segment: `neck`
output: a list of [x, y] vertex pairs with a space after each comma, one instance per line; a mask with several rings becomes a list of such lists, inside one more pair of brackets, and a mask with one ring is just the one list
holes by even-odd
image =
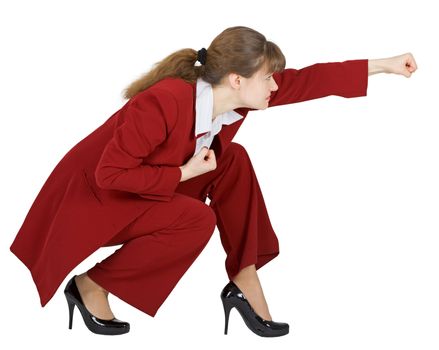
[[212, 87], [213, 97], [213, 109], [212, 120], [216, 118], [219, 115], [224, 113], [235, 109], [240, 107], [238, 102], [236, 96], [231, 89], [221, 85], [214, 87]]

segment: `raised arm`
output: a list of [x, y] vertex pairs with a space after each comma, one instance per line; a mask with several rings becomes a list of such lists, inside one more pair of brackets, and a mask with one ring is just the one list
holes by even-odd
[[320, 98], [331, 95], [335, 95], [347, 98], [365, 96], [367, 95], [368, 75], [368, 60], [365, 59], [340, 62], [319, 63], [300, 69], [288, 68], [280, 72], [274, 73], [273, 77], [278, 86], [278, 90], [272, 93], [271, 98], [269, 103], [269, 107], [293, 103]]
[[271, 98], [269, 103], [269, 107], [305, 101], [332, 95], [340, 96], [347, 98], [367, 96], [368, 76], [379, 73], [388, 73], [399, 74], [409, 77], [417, 70], [417, 65], [413, 56], [410, 52], [402, 55], [379, 59], [367, 59], [351, 60], [340, 62], [319, 63], [300, 69], [288, 68], [281, 72], [274, 73], [273, 77], [278, 86], [278, 90], [272, 93]]

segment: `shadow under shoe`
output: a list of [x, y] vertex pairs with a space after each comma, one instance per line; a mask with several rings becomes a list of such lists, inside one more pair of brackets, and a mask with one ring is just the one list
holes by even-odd
[[72, 329], [73, 313], [75, 305], [77, 306], [88, 329], [93, 333], [105, 335], [118, 335], [128, 333], [130, 329], [129, 323], [114, 318], [110, 320], [106, 320], [98, 318], [93, 315], [88, 311], [83, 302], [75, 281], [76, 274], [67, 284], [64, 293], [66, 297], [69, 309], [69, 329]]
[[230, 311], [234, 306], [238, 310], [248, 328], [257, 335], [264, 337], [276, 337], [285, 335], [289, 333], [289, 325], [286, 323], [265, 320], [258, 315], [254, 310], [242, 292], [234, 282], [230, 281], [223, 289], [221, 293], [221, 299], [223, 304], [225, 315], [225, 334], [227, 334]]

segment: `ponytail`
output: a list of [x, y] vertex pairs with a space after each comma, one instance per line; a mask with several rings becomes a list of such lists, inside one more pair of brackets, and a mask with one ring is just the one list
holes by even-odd
[[275, 43], [266, 40], [265, 36], [250, 28], [241, 26], [227, 28], [214, 39], [205, 53], [205, 65], [195, 65], [198, 58], [198, 51], [190, 48], [178, 50], [155, 64], [151, 70], [130, 84], [123, 92], [123, 97], [129, 99], [162, 79], [169, 77], [180, 78], [192, 84], [200, 77], [214, 86], [221, 84], [223, 78], [229, 73], [236, 73], [246, 78], [250, 77], [266, 63], [269, 73], [285, 70], [285, 58], [279, 47]]

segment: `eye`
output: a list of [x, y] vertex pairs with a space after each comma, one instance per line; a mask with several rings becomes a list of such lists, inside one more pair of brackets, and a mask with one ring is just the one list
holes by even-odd
[[267, 80], [269, 80], [272, 76], [271, 74], [268, 78], [267, 76]]

